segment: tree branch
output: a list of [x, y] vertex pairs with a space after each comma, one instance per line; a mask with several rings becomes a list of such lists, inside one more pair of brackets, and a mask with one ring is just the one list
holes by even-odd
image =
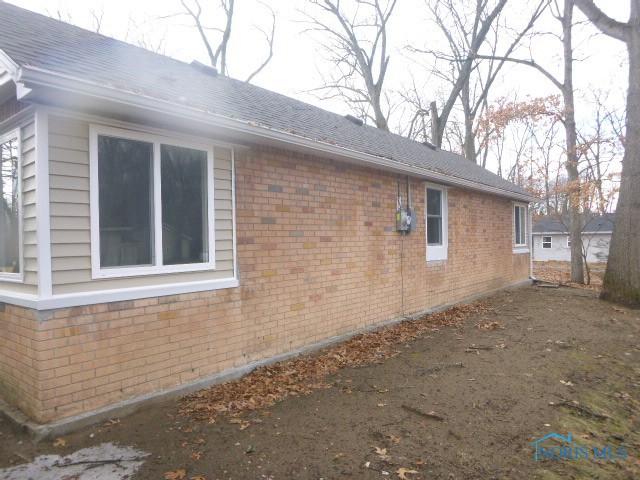
[[507, 57], [502, 57], [486, 55], [476, 55], [475, 57], [479, 59], [485, 59], [502, 61], [520, 64], [528, 66], [533, 68], [537, 70], [541, 73], [553, 83], [558, 89], [563, 90], [563, 83], [559, 81], [556, 77], [543, 67], [534, 61], [532, 60], [519, 59]]
[[575, 0], [575, 4], [590, 21], [600, 30], [605, 34], [621, 41], [626, 42], [628, 41], [628, 33], [631, 27], [628, 23], [619, 22], [606, 15], [601, 9], [596, 6], [593, 0]]

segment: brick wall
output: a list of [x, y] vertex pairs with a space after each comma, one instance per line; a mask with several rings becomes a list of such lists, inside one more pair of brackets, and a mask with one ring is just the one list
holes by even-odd
[[[183, 384], [255, 360], [271, 357], [349, 331], [527, 279], [530, 256], [512, 254], [512, 202], [506, 199], [453, 188], [449, 189], [449, 260], [428, 265], [425, 259], [424, 182], [412, 181], [412, 195], [418, 218], [417, 231], [403, 238], [394, 230], [397, 180], [395, 175], [271, 149], [256, 149], [236, 153], [237, 251], [241, 284], [239, 288], [66, 309], [38, 314], [41, 319], [22, 309], [7, 306], [0, 314], [0, 342], [0, 385], [6, 397], [43, 423], [89, 411], [122, 400]], [[20, 351], [3, 360], [5, 352]], [[14, 400], [27, 392], [23, 400]]]

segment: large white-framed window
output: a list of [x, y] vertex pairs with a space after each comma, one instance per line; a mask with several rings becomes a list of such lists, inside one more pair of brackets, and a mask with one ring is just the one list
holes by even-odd
[[97, 125], [90, 125], [90, 190], [92, 278], [106, 278], [208, 270], [215, 269], [214, 170], [213, 149], [210, 145], [149, 133]]
[[513, 208], [514, 232], [514, 245], [516, 249], [526, 250], [528, 246], [527, 237], [527, 206], [523, 204], [515, 204]]
[[426, 247], [427, 257], [427, 261], [437, 261], [446, 260], [448, 255], [448, 212], [447, 189], [443, 186], [431, 184], [427, 184], [425, 194]]
[[552, 236], [543, 236], [542, 239], [542, 248], [545, 249], [551, 249], [552, 247]]
[[23, 268], [22, 243], [22, 203], [21, 194], [22, 186], [20, 129], [15, 129], [0, 135], [0, 281], [22, 282], [24, 277]]

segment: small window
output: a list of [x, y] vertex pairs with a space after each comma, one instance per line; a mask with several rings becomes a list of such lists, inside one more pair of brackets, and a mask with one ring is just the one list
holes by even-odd
[[542, 248], [547, 249], [553, 248], [552, 247], [552, 237], [550, 236], [543, 236], [542, 239]]
[[91, 164], [92, 186], [92, 250], [94, 277], [111, 277], [214, 269], [213, 256], [210, 251], [214, 244], [213, 193], [213, 158], [212, 149], [171, 140], [163, 137], [100, 127], [92, 127], [92, 153]]
[[4, 135], [0, 135], [0, 279], [11, 280], [19, 280], [21, 273], [21, 213], [20, 184], [21, 180], [20, 169], [20, 150], [19, 133], [17, 130]]
[[522, 247], [527, 245], [526, 224], [527, 226], [526, 215], [526, 206], [516, 205], [514, 207], [514, 221], [515, 243], [516, 246]]
[[567, 248], [571, 248], [571, 238], [569, 234], [567, 237]]
[[445, 260], [447, 257], [448, 244], [447, 197], [447, 190], [441, 187], [429, 186], [426, 189], [426, 229], [427, 261], [438, 260]]

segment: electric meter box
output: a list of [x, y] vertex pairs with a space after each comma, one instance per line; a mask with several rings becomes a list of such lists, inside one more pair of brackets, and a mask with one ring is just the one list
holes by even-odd
[[415, 230], [416, 219], [415, 218], [415, 213], [412, 209], [408, 208], [401, 208], [397, 210], [396, 217], [396, 228], [398, 232], [407, 233]]

